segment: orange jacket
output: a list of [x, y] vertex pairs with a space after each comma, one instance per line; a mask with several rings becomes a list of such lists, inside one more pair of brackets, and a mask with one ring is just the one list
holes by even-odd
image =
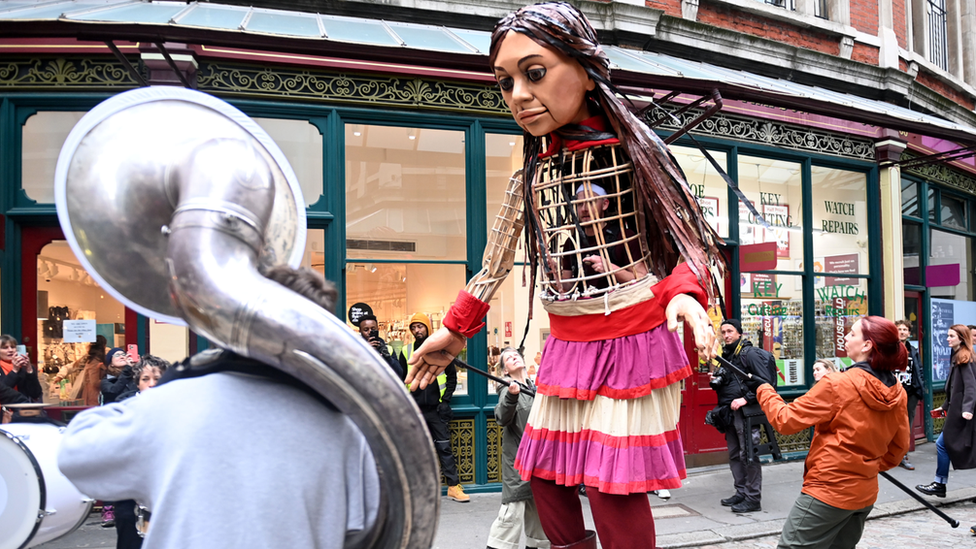
[[768, 383], [759, 388], [757, 398], [771, 425], [782, 434], [793, 434], [815, 425], [815, 433], [806, 459], [802, 492], [826, 504], [845, 510], [858, 510], [876, 502], [878, 490], [877, 475], [898, 465], [909, 449], [909, 430], [907, 414], [907, 395], [899, 382], [889, 388], [868, 372], [859, 368], [853, 368], [844, 372], [829, 374], [816, 383], [809, 392], [787, 405]]

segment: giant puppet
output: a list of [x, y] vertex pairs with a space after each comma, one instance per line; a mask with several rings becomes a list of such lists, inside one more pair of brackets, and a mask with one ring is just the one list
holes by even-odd
[[546, 3], [523, 8], [500, 20], [492, 35], [490, 63], [506, 103], [525, 134], [524, 167], [511, 181], [484, 255], [484, 267], [465, 287], [443, 321], [444, 326], [413, 354], [407, 381], [421, 388], [432, 380], [482, 326], [492, 295], [512, 268], [518, 236], [524, 224], [533, 278], [539, 273], [540, 296], [550, 316], [550, 329], [538, 375], [538, 394], [517, 456], [516, 467], [532, 485], [543, 526], [554, 547], [596, 548], [595, 533], [585, 531], [577, 487], [585, 483], [602, 547], [654, 547], [654, 528], [646, 492], [679, 487], [685, 472], [682, 445], [677, 429], [680, 401], [679, 381], [692, 373], [681, 341], [673, 331], [681, 319], [692, 330], [697, 350], [705, 356], [713, 352], [715, 334], [705, 308], [717, 293], [710, 271], [719, 265], [718, 238], [707, 224], [676, 163], [663, 142], [622, 103], [609, 79], [609, 61], [584, 15], [568, 3]]

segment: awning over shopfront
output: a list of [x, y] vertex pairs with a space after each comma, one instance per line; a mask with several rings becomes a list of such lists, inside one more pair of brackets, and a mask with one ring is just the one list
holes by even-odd
[[[57, 0], [43, 3], [13, 0], [0, 4], [0, 36], [72, 36], [85, 40], [192, 40], [202, 44], [244, 44], [251, 48], [265, 41], [268, 48], [287, 46], [323, 54], [337, 47], [348, 52], [350, 47], [410, 50], [420, 59], [435, 55], [461, 56], [477, 63], [488, 54], [490, 36], [488, 32], [438, 26], [267, 9], [211, 3], [128, 0]], [[952, 140], [967, 146], [976, 144], [976, 128], [882, 101], [724, 67], [663, 54], [608, 46], [606, 50], [617, 72], [650, 88], [706, 95], [716, 88], [727, 99], [752, 101], [929, 136]]]

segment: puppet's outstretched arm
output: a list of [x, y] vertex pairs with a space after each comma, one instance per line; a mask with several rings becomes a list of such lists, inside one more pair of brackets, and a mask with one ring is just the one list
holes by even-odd
[[514, 266], [517, 244], [523, 229], [525, 221], [522, 174], [521, 169], [510, 178], [501, 208], [494, 221], [483, 256], [483, 267], [467, 284], [465, 291], [481, 301], [489, 303], [497, 288], [506, 278]]

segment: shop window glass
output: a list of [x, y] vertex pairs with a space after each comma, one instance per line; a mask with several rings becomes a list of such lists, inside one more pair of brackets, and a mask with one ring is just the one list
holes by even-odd
[[57, 160], [65, 140], [73, 127], [84, 116], [85, 112], [73, 112], [46, 111], [37, 113], [29, 117], [23, 127], [22, 136], [22, 186], [26, 195], [38, 203], [54, 203], [54, 176]]
[[854, 323], [861, 317], [868, 314], [867, 287], [867, 279], [844, 277], [814, 277], [815, 292], [816, 358], [832, 360], [841, 368], [849, 366], [853, 362], [847, 355], [844, 337]]
[[489, 241], [494, 221], [500, 211], [510, 179], [515, 172], [523, 167], [523, 136], [496, 134], [486, 134], [486, 222]]
[[902, 202], [902, 214], [918, 217], [919, 215], [918, 192], [918, 183], [907, 179], [902, 179], [902, 186], [901, 194]]
[[802, 385], [805, 381], [803, 359], [802, 276], [759, 273], [744, 273], [741, 277], [741, 320], [743, 336], [749, 339], [753, 345], [771, 352], [776, 358], [781, 377], [779, 385]]
[[95, 334], [105, 336], [108, 348], [126, 346], [124, 306], [98, 285], [81, 266], [66, 241], [54, 241], [43, 248], [37, 258], [38, 309], [37, 314], [38, 370], [44, 394], [44, 401], [49, 403], [73, 404], [81, 401], [84, 377], [73, 373], [69, 376], [70, 366], [87, 354], [89, 342], [73, 343], [64, 341], [64, 322], [68, 320], [90, 320], [94, 326]]
[[[728, 187], [725, 181], [698, 149], [678, 146], [670, 146], [671, 150], [684, 173], [689, 184], [701, 207], [707, 221], [716, 231], [719, 235], [725, 237], [729, 236], [728, 195]], [[726, 152], [710, 151], [711, 155], [721, 167], [726, 167], [727, 161]]]
[[465, 149], [463, 132], [442, 130], [348, 124], [345, 128], [346, 154], [346, 239], [347, 257], [355, 259], [413, 259], [466, 260], [466, 220]]
[[937, 216], [936, 199], [937, 199], [935, 190], [929, 186], [927, 193], [927, 208], [929, 220], [933, 222], [937, 222]]
[[926, 270], [925, 284], [929, 287], [932, 297], [959, 300], [973, 300], [972, 267], [972, 238], [934, 229], [930, 229], [930, 235], [929, 261]]
[[300, 185], [306, 206], [310, 206], [318, 201], [323, 191], [323, 138], [317, 127], [304, 120], [293, 120], [262, 118], [253, 118], [268, 134], [282, 151], [294, 171]]
[[[409, 329], [409, 320], [417, 312], [425, 313], [431, 321], [433, 332], [439, 328], [447, 310], [456, 298], [458, 289], [463, 288], [465, 281], [465, 265], [401, 263], [347, 263], [345, 276], [347, 304], [362, 303], [369, 305], [378, 320], [380, 335], [390, 346], [393, 352], [398, 356], [406, 345], [412, 345], [414, 341]], [[468, 387], [466, 370], [458, 369], [458, 384], [455, 394], [467, 394]], [[459, 357], [465, 361], [466, 350]]]
[[[739, 237], [742, 246], [776, 243], [776, 269], [783, 270], [800, 269], [803, 253], [802, 228], [800, 224], [802, 208], [802, 176], [799, 163], [740, 155], [738, 168], [739, 186], [758, 211], [773, 228], [767, 229], [760, 225], [744, 204], [739, 203]], [[751, 248], [743, 248], [747, 253]]]
[[866, 189], [866, 175], [862, 173], [814, 166], [811, 171], [812, 181], [813, 210], [815, 271], [831, 273], [868, 274], [868, 239]]
[[903, 221], [902, 227], [903, 251], [904, 283], [907, 285], [921, 285], [920, 268], [921, 248], [922, 244], [921, 240], [922, 236], [921, 224], [917, 223]]
[[171, 362], [183, 360], [189, 353], [189, 331], [188, 327], [174, 325], [154, 320], [149, 320], [149, 353]]
[[949, 196], [942, 192], [941, 201], [941, 224], [944, 226], [964, 230], [968, 230], [967, 207], [968, 205], [966, 200]]

